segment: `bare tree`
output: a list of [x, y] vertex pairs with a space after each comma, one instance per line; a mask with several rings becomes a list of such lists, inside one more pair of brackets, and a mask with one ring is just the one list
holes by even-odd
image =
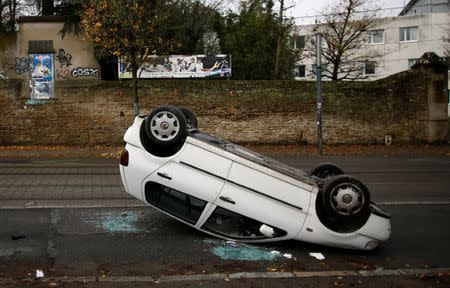
[[368, 8], [369, 0], [338, 0], [338, 1], [326, 7], [324, 11], [324, 19], [323, 23], [319, 23], [315, 26], [314, 31], [322, 34], [325, 46], [322, 50], [322, 55], [324, 62], [328, 64], [323, 67], [323, 77], [329, 78], [333, 80], [353, 80], [362, 79], [366, 77], [364, 73], [364, 65], [369, 59], [373, 59], [380, 56], [376, 51], [369, 49], [363, 49], [368, 43], [369, 31], [375, 28], [379, 22], [377, 15], [378, 9]]
[[444, 49], [444, 53], [446, 57], [450, 57], [450, 25], [447, 25], [444, 31], [444, 36], [442, 37]]

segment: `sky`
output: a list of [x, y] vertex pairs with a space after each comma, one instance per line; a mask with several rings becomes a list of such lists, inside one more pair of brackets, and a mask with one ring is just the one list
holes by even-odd
[[[314, 16], [320, 14], [323, 7], [330, 3], [342, 0], [285, 0], [285, 7], [290, 6], [295, 6], [288, 10], [287, 16], [295, 17], [297, 25], [308, 24], [314, 23], [315, 18]], [[382, 9], [379, 14], [381, 17], [396, 16], [399, 14], [402, 9], [410, 0], [366, 0], [374, 5], [378, 6]], [[223, 3], [227, 3], [224, 6], [230, 8], [233, 10], [237, 11], [239, 6], [239, 2], [244, 0], [223, 0]], [[279, 2], [275, 0], [276, 5]], [[395, 9], [389, 9], [391, 8], [397, 8]]]
[[[296, 17], [297, 24], [306, 24], [314, 22], [314, 17], [307, 17], [310, 16], [318, 15], [322, 9], [326, 4], [337, 0], [286, 0], [291, 5], [295, 4], [294, 8], [290, 9], [290, 16]], [[373, 2], [377, 5], [379, 5], [381, 9], [402, 7], [410, 1], [408, 0], [377, 0]], [[393, 10], [382, 10], [384, 16], [393, 16], [397, 15], [402, 9], [397, 9]], [[306, 17], [304, 18], [297, 18], [299, 17]]]

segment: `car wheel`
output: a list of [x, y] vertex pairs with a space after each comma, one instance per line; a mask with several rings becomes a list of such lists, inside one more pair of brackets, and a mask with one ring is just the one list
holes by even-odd
[[168, 105], [160, 106], [153, 110], [147, 117], [145, 124], [146, 133], [150, 141], [155, 145], [162, 148], [177, 146], [185, 140], [187, 133], [187, 128], [186, 119], [182, 112], [176, 107]]
[[194, 112], [190, 109], [186, 107], [180, 106], [177, 108], [182, 112], [186, 119], [187, 127], [188, 130], [194, 130], [198, 128], [198, 121], [196, 116]]
[[314, 176], [318, 178], [326, 180], [334, 176], [340, 175], [344, 174], [344, 171], [334, 163], [330, 163], [324, 162], [325, 163], [320, 163], [313, 167], [309, 174], [310, 176]]
[[323, 209], [328, 219], [333, 220], [331, 221], [353, 229], [360, 228], [367, 220], [370, 213], [370, 195], [366, 186], [360, 181], [353, 176], [345, 175], [339, 175], [331, 178], [324, 184], [322, 191], [321, 200]]

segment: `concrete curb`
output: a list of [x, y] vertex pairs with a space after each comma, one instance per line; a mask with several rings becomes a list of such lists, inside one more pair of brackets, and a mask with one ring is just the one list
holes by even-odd
[[15, 283], [19, 281], [54, 282], [80, 282], [85, 283], [94, 282], [127, 283], [138, 282], [161, 283], [168, 283], [186, 281], [203, 281], [220, 280], [229, 281], [243, 279], [258, 279], [297, 278], [326, 277], [364, 277], [399, 276], [410, 276], [428, 274], [450, 273], [450, 267], [441, 267], [443, 268], [411, 269], [385, 269], [380, 268], [373, 270], [364, 270], [356, 271], [352, 270], [334, 271], [321, 271], [267, 272], [241, 272], [228, 274], [224, 273], [181, 275], [162, 275], [157, 278], [150, 276], [108, 276], [104, 277], [94, 276], [80, 276], [46, 277], [37, 279], [33, 278], [11, 279], [13, 278], [0, 278], [0, 284], [5, 283]]

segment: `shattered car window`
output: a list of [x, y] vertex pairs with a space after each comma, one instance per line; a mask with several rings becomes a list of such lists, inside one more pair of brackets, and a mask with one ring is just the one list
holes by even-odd
[[147, 201], [151, 204], [175, 216], [192, 224], [195, 224], [198, 220], [205, 207], [207, 202], [176, 190], [154, 182], [148, 182], [145, 186], [145, 193]]
[[[258, 221], [236, 213], [228, 210], [218, 206], [203, 226], [203, 229], [215, 233], [235, 239], [264, 239], [268, 237], [264, 235], [260, 232], [260, 227], [264, 224]], [[274, 228], [275, 233], [273, 237], [280, 237], [286, 235], [286, 232], [280, 229]]]

